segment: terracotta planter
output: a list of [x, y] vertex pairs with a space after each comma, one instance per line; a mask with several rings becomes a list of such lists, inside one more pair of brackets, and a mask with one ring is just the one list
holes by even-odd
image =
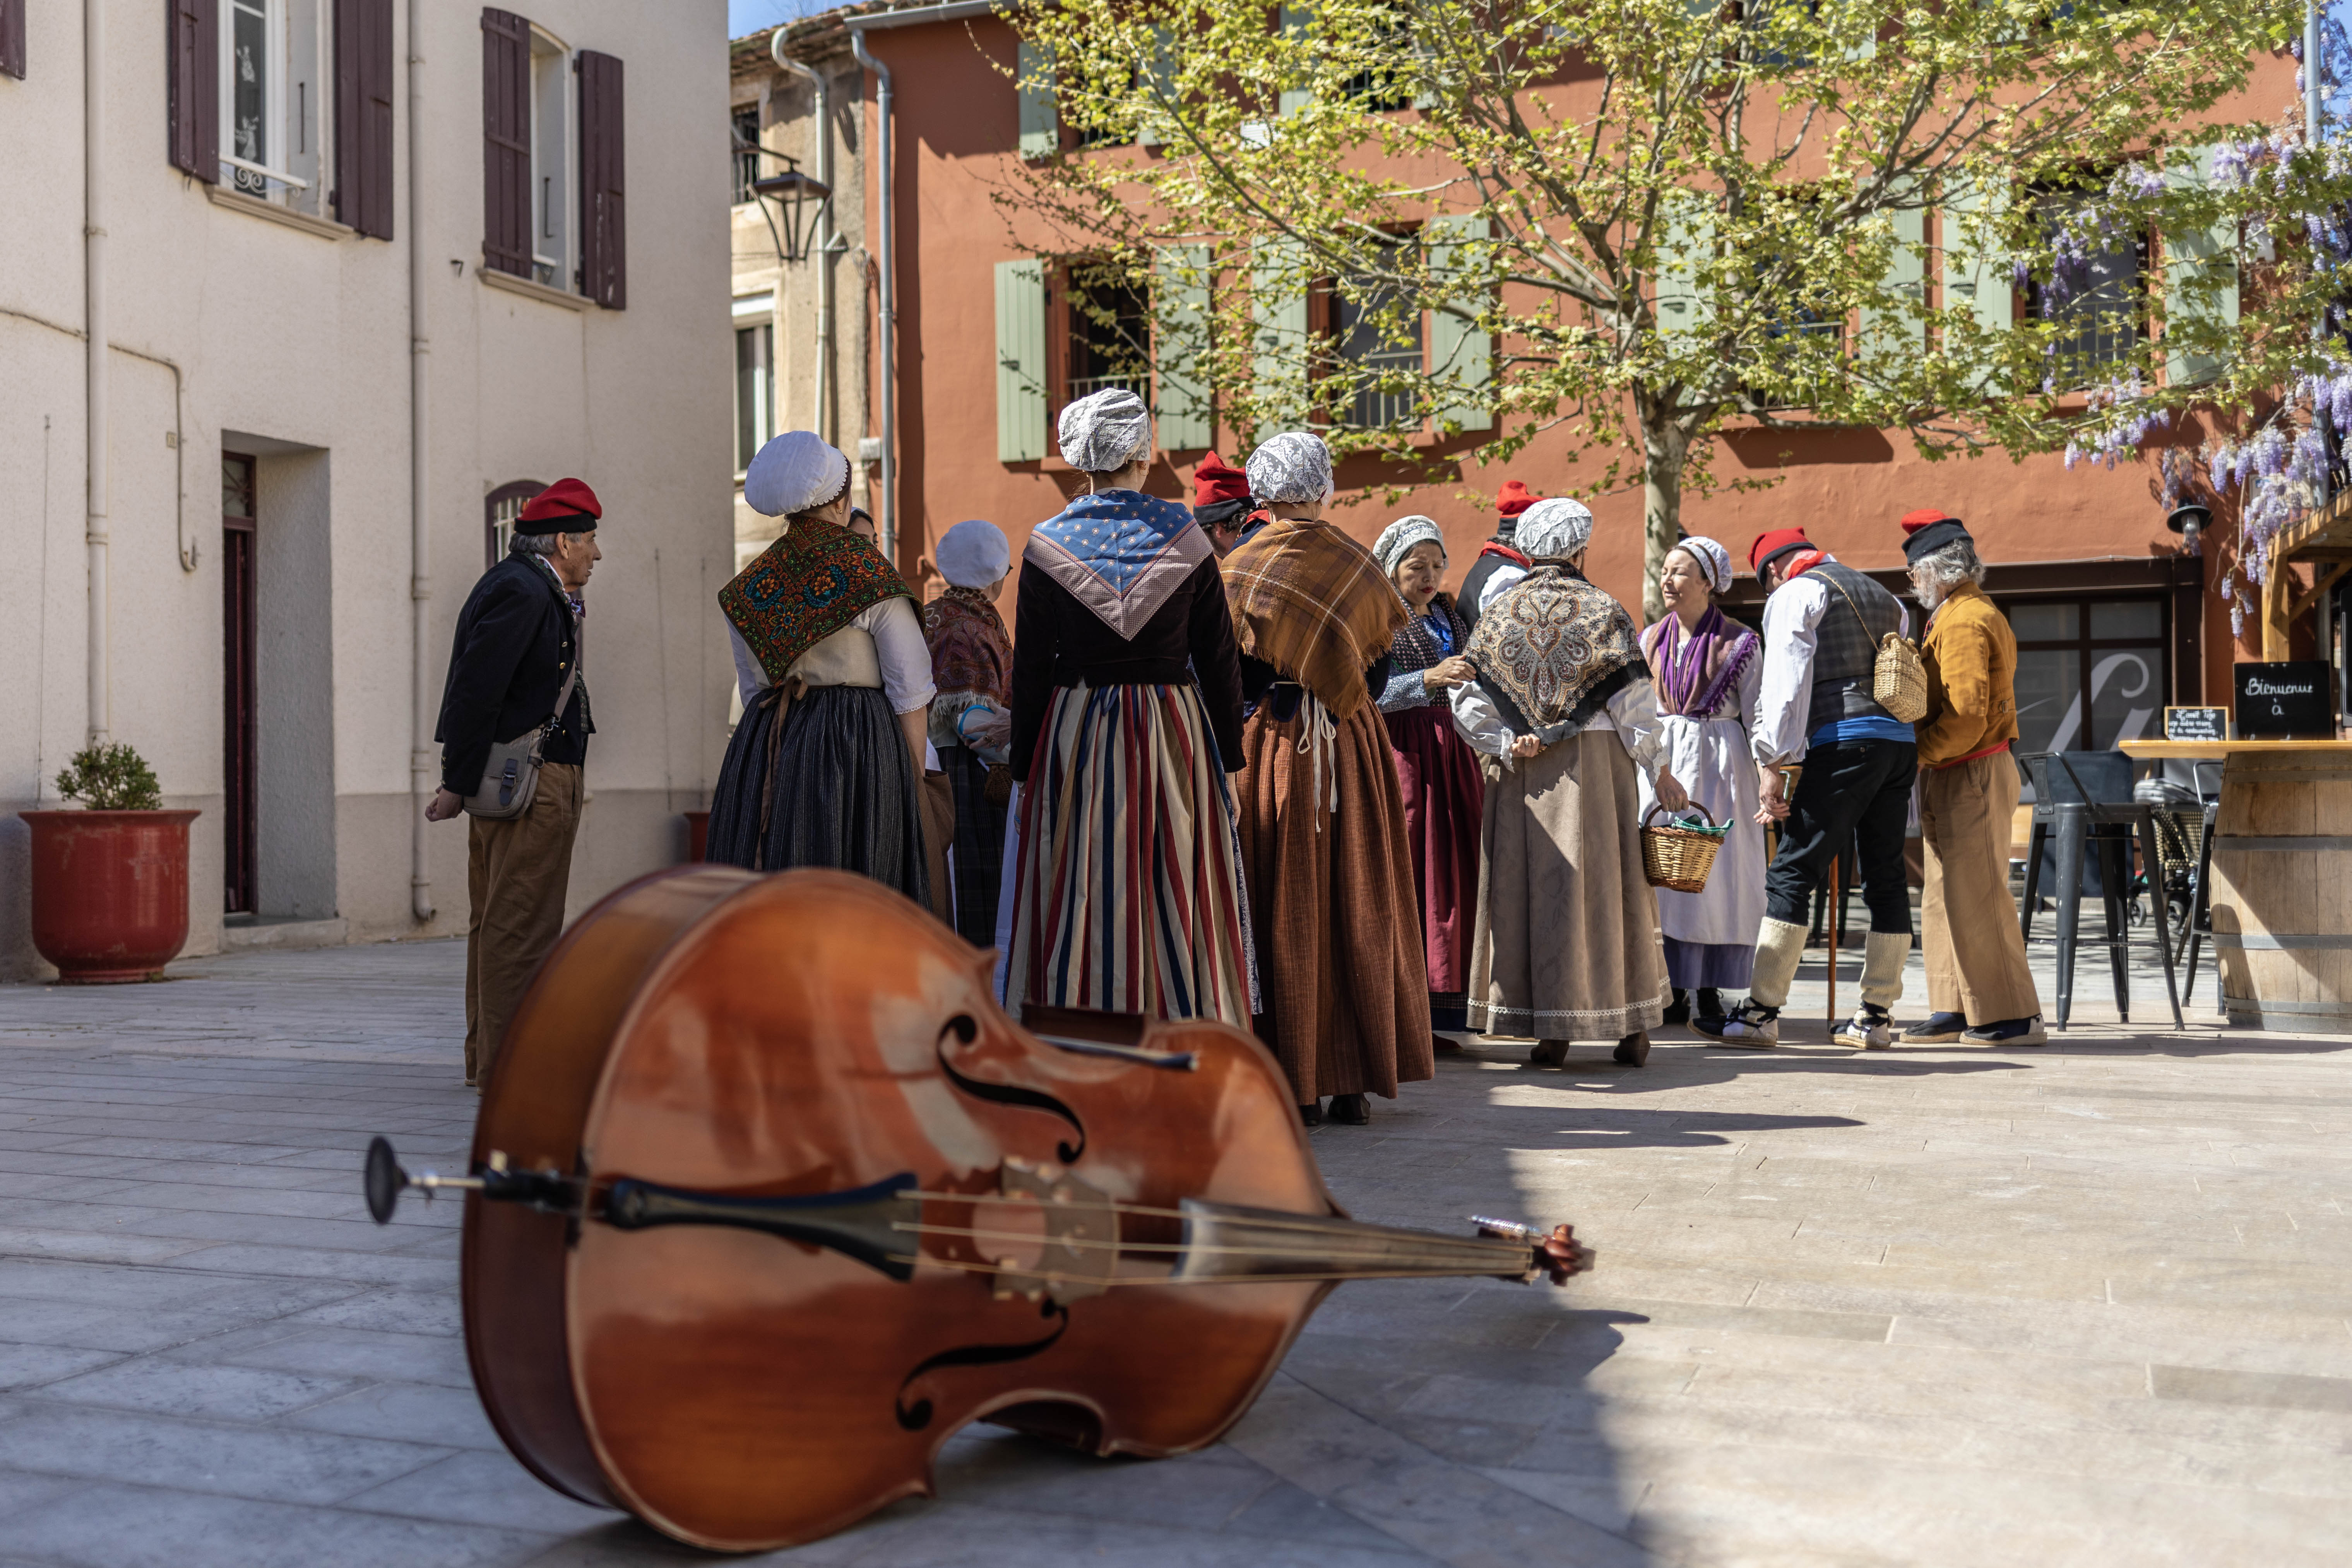
[[20, 812], [31, 829], [31, 927], [36, 948], [71, 984], [121, 983], [160, 978], [164, 966], [184, 947], [189, 930], [189, 823], [200, 814], [193, 810], [121, 811], [49, 810]]

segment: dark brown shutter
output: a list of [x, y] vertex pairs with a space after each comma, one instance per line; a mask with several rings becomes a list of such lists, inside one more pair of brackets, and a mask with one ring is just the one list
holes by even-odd
[[208, 184], [217, 184], [219, 170], [218, 142], [218, 19], [215, 0], [167, 0], [167, 110], [170, 163]]
[[26, 0], [0, 0], [0, 73], [21, 79], [26, 76]]
[[394, 58], [393, 0], [334, 0], [334, 42], [336, 73], [335, 209], [340, 219], [363, 235], [389, 240], [394, 235]]
[[483, 35], [484, 183], [485, 209], [484, 265], [522, 278], [530, 277], [530, 32], [524, 17], [486, 7], [480, 16]]
[[625, 251], [623, 62], [615, 57], [583, 50], [576, 58], [579, 75], [582, 240], [582, 292], [604, 307], [618, 310], [625, 306]]

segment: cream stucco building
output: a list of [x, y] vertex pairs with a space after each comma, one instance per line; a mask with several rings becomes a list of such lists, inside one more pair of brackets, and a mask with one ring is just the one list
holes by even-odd
[[462, 932], [467, 920], [465, 826], [418, 826], [439, 763], [430, 739], [457, 615], [522, 494], [567, 473], [588, 480], [604, 502], [604, 558], [589, 588], [588, 673], [597, 724], [572, 885], [574, 910], [632, 876], [682, 857], [685, 811], [704, 805], [725, 738], [730, 664], [712, 595], [734, 568], [728, 485], [727, 164], [719, 125], [730, 101], [724, 0], [521, 0], [519, 13], [407, 0], [54, 0], [24, 7], [24, 47], [0, 62], [0, 977], [44, 973], [28, 941], [23, 808], [58, 804], [50, 780], [89, 737], [131, 742], [154, 765], [170, 805], [195, 807], [190, 954], [234, 943], [373, 940]]

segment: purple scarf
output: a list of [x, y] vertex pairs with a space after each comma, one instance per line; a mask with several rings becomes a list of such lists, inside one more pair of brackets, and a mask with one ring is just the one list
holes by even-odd
[[1680, 618], [1671, 613], [1645, 630], [1642, 641], [1656, 683], [1660, 712], [1703, 718], [1711, 713], [1733, 688], [1759, 647], [1756, 634], [1729, 621], [1712, 605], [1688, 636], [1684, 637]]

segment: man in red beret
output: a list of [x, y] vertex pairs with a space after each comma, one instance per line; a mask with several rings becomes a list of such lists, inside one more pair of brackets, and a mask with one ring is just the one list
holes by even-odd
[[530, 978], [560, 935], [583, 792], [582, 772], [593, 721], [584, 669], [584, 586], [602, 552], [595, 539], [602, 506], [587, 484], [568, 477], [549, 487], [525, 507], [514, 525], [510, 553], [480, 577], [459, 613], [436, 740], [443, 744], [442, 784], [425, 815], [436, 822], [469, 813], [466, 1082], [479, 1086]]
[[1195, 469], [1193, 517], [1207, 535], [1214, 552], [1220, 558], [1229, 553], [1244, 537], [1244, 528], [1255, 510], [1244, 472], [1226, 465], [1212, 451]]
[[[1832, 1037], [1870, 1050], [1893, 1045], [1891, 1009], [1899, 997], [1913, 932], [1903, 852], [1916, 754], [1913, 727], [1888, 713], [1873, 697], [1875, 658], [1885, 637], [1907, 632], [1907, 616], [1894, 595], [1812, 543], [1799, 528], [1761, 534], [1751, 547], [1750, 563], [1769, 595], [1762, 621], [1763, 667], [1750, 742], [1759, 777], [1759, 821], [1780, 821], [1780, 841], [1767, 875], [1766, 905], [1747, 999], [1721, 1022], [1694, 1020], [1693, 1027], [1729, 1044], [1762, 1049], [1778, 1044], [1779, 1018], [1808, 936], [1811, 899], [1840, 853], [1855, 845], [1869, 921], [1859, 1011]], [[1784, 766], [1803, 765], [1794, 798], [1786, 798]]]
[[1469, 569], [1455, 597], [1457, 610], [1474, 631], [1481, 610], [1480, 600], [1488, 579], [1500, 568], [1512, 565], [1524, 574], [1530, 566], [1529, 559], [1514, 546], [1518, 517], [1542, 498], [1532, 494], [1522, 481], [1513, 479], [1505, 480], [1498, 496], [1498, 526]]

